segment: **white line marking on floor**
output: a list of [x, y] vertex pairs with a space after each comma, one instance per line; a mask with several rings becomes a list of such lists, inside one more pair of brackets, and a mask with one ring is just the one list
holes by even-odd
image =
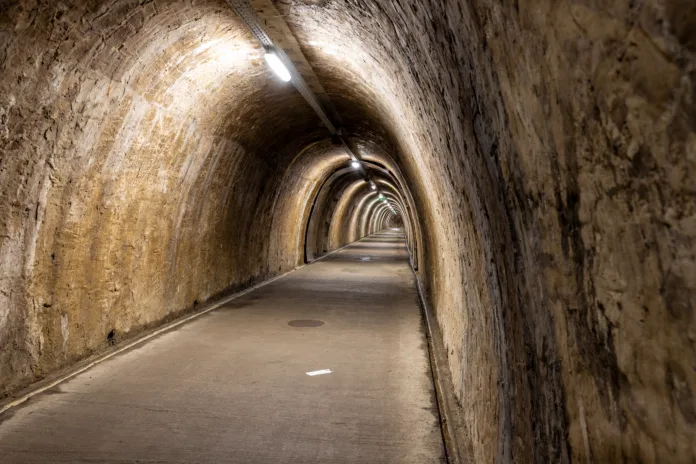
[[314, 376], [332, 373], [332, 370], [330, 369], [322, 369], [324, 370], [320, 370], [308, 372], [306, 374], [309, 376]]

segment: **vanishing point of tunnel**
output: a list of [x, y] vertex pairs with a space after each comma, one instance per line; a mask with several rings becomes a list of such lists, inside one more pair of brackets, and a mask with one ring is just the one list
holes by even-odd
[[687, 0], [0, 0], [0, 462], [463, 463], [695, 463], [696, 455], [696, 1]]

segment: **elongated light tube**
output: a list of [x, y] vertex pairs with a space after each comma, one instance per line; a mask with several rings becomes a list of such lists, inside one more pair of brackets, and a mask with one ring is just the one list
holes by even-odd
[[291, 75], [289, 71], [281, 61], [276, 54], [272, 53], [266, 53], [264, 56], [265, 60], [268, 65], [280, 79], [286, 82], [291, 81]]

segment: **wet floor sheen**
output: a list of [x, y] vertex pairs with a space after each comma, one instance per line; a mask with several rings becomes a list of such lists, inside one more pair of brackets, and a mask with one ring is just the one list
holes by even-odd
[[443, 448], [415, 285], [402, 235], [390, 231], [374, 235], [241, 297], [178, 328], [108, 360], [13, 409], [0, 418], [0, 462], [149, 462], [320, 463], [444, 463]]

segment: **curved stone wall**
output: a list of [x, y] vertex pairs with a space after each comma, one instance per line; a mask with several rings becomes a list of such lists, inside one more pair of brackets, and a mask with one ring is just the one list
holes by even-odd
[[326, 180], [348, 161], [294, 88], [275, 79], [263, 63], [263, 50], [224, 0], [80, 1], [47, 2], [8, 0], [0, 4], [0, 340], [0, 394], [5, 395], [141, 331], [197, 307], [221, 293], [234, 291], [291, 269], [304, 262], [308, 222], [315, 212], [323, 225], [309, 244], [321, 254], [402, 220], [418, 272], [425, 283], [447, 349], [449, 368], [467, 428], [459, 433], [475, 462], [652, 461], [691, 462], [696, 431], [696, 317], [696, 246], [696, 111], [694, 91], [696, 8], [686, 0], [556, 1], [423, 0], [418, 2], [282, 0], [274, 4], [342, 119], [342, 132], [354, 142], [376, 180], [401, 211], [400, 219], [388, 218], [370, 198], [370, 186], [348, 176], [331, 184], [331, 203], [314, 204]]

